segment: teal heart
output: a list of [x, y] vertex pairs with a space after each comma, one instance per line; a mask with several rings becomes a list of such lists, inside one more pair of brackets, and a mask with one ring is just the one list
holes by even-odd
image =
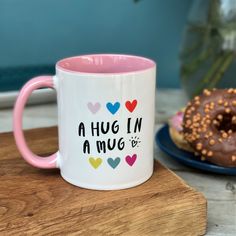
[[111, 112], [110, 113], [114, 115], [118, 110], [120, 107], [120, 103], [118, 102], [116, 102], [113, 104], [109, 102], [106, 104], [107, 109]]
[[107, 161], [110, 166], [114, 169], [119, 165], [121, 159], [118, 157], [114, 159], [112, 158], [108, 158]]

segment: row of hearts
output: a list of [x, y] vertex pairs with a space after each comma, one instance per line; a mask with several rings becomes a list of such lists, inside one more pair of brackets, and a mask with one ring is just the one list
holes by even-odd
[[[89, 161], [93, 168], [97, 169], [102, 163], [103, 160], [100, 158], [96, 158], [96, 159], [92, 157], [91, 158], [90, 156]], [[114, 169], [118, 166], [121, 160], [118, 156], [117, 158], [113, 159], [114, 158], [108, 158], [107, 161], [110, 166]], [[137, 156], [135, 153], [133, 156], [129, 156], [129, 155], [125, 157], [125, 159], [126, 163], [130, 166], [134, 166], [133, 165], [135, 162], [137, 158]]]
[[[114, 115], [119, 109], [120, 107], [120, 103], [118, 102], [116, 102], [113, 104], [110, 102], [109, 101], [106, 105], [107, 108], [110, 113]], [[98, 102], [93, 104], [94, 103], [89, 102], [87, 105], [89, 110], [94, 114], [98, 112], [101, 107], [101, 104], [99, 103]], [[126, 101], [125, 105], [128, 111], [133, 112], [137, 105], [137, 100], [133, 100], [132, 102], [130, 101]]]

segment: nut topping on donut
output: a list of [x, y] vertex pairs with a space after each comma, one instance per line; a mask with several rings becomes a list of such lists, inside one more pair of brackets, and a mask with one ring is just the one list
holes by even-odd
[[209, 143], [212, 147], [215, 143], [215, 140], [213, 139], [212, 138], [209, 142]]
[[188, 105], [185, 111], [183, 122], [183, 129], [184, 137], [191, 146], [201, 157], [201, 159], [205, 159], [216, 164], [228, 167], [236, 167], [236, 89], [231, 88], [229, 89], [215, 89], [211, 90], [205, 89], [202, 95], [195, 97]]

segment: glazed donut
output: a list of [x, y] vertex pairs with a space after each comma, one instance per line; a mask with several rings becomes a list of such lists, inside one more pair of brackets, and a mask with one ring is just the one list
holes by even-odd
[[184, 137], [195, 151], [201, 155], [203, 159], [221, 166], [230, 167], [236, 167], [236, 89], [214, 89], [212, 90], [204, 90], [203, 94], [194, 98], [191, 102], [189, 102], [184, 114], [183, 125], [183, 129]]

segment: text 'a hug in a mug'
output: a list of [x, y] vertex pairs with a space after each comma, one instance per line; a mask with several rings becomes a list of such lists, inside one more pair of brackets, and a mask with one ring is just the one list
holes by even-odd
[[[116, 102], [112, 103], [111, 102], [107, 102], [106, 104], [106, 108], [112, 115], [116, 114], [118, 110], [119, 110], [121, 105], [120, 102]], [[100, 109], [102, 107], [100, 103], [99, 102], [91, 103], [93, 102], [88, 102], [87, 106], [89, 110], [90, 110], [92, 114], [96, 114]], [[130, 101], [129, 100], [125, 102], [125, 106], [127, 110], [131, 113], [134, 111], [137, 105], [137, 99]]]
[[[89, 160], [90, 165], [95, 169], [97, 169], [101, 166], [104, 161], [102, 158], [100, 158], [90, 157]], [[117, 158], [109, 158], [107, 159], [107, 163], [111, 168], [116, 169], [121, 162], [121, 158], [119, 157], [115, 157]], [[135, 163], [138, 155], [134, 154], [132, 156], [128, 155], [125, 158], [125, 163], [129, 165], [128, 166], [132, 167]]]

